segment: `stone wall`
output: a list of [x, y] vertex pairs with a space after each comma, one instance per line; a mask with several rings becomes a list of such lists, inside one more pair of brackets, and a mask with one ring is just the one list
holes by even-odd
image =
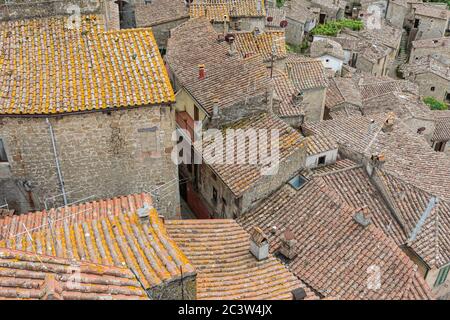
[[[412, 62], [417, 59], [421, 57], [426, 56], [433, 54], [437, 54], [445, 57], [449, 59], [450, 59], [450, 46], [441, 45], [436, 47], [430, 48], [431, 47], [417, 48], [412, 48], [410, 55], [409, 61]], [[443, 38], [435, 41], [442, 41]]]
[[146, 290], [152, 300], [196, 300], [197, 293], [196, 290], [196, 274], [191, 276], [185, 277], [181, 280], [182, 279], [177, 279], [168, 283]]
[[299, 45], [302, 43], [304, 35], [304, 24], [291, 19], [287, 17], [286, 19], [288, 23], [285, 33], [286, 41], [286, 43], [297, 45]]
[[170, 30], [180, 25], [188, 20], [187, 16], [186, 18], [182, 18], [177, 20], [166, 23], [151, 26], [157, 43], [160, 49], [168, 47], [167, 46], [167, 41], [170, 36]]
[[418, 31], [415, 40], [430, 39], [434, 38], [443, 37], [447, 28], [448, 24], [447, 20], [443, 19], [439, 19], [435, 17], [429, 17], [425, 16], [415, 15], [414, 18], [419, 20]]
[[[242, 194], [238, 201], [237, 198], [218, 176], [214, 178], [213, 172], [210, 167], [206, 165], [202, 165], [200, 191], [203, 198], [207, 201], [207, 205], [214, 209], [214, 218], [236, 218], [240, 216], [283, 185], [301, 169], [305, 166], [305, 150], [302, 148], [296, 150], [292, 155], [280, 162], [277, 174], [263, 176], [258, 181]], [[213, 203], [213, 186], [217, 191], [217, 203]]]
[[323, 120], [324, 114], [325, 102], [326, 92], [326, 88], [312, 88], [314, 89], [304, 90], [303, 103], [305, 106], [305, 122], [315, 122]]
[[[425, 73], [423, 74], [419, 74], [416, 76], [406, 77], [407, 79], [412, 81], [418, 84], [419, 88], [419, 94], [424, 97], [428, 96], [432, 96], [441, 101], [444, 101], [446, 93], [450, 93], [450, 81], [444, 79], [432, 73]], [[434, 88], [434, 90], [431, 89]]]
[[[49, 118], [50, 123], [53, 127], [59, 161], [65, 189], [69, 203], [93, 196], [93, 200], [148, 191], [169, 182], [175, 182], [161, 189], [158, 207], [160, 213], [170, 218], [177, 216], [179, 206], [178, 179], [177, 167], [171, 160], [171, 152], [174, 144], [171, 140], [171, 132], [175, 129], [174, 112], [170, 106], [153, 106], [124, 110], [116, 110], [109, 112], [98, 112]], [[9, 163], [6, 168], [0, 169], [0, 199], [6, 198], [11, 206], [19, 212], [44, 209], [45, 198], [58, 196], [47, 203], [52, 207], [63, 205], [61, 186], [58, 176], [49, 127], [45, 118], [1, 117], [0, 122], [0, 137], [4, 141]]]

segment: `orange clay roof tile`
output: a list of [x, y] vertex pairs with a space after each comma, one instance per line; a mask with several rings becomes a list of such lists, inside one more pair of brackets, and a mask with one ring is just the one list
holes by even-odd
[[124, 107], [133, 107], [174, 102], [175, 97], [170, 82], [151, 29], [136, 29], [104, 32], [100, 16], [82, 16], [80, 28], [72, 27], [67, 17], [57, 17], [38, 19], [9, 21], [0, 23], [0, 42], [2, 50], [0, 52], [0, 115], [46, 115]]

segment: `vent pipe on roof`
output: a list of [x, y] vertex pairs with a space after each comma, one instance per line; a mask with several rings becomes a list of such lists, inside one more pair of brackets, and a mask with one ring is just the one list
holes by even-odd
[[264, 259], [268, 258], [269, 252], [269, 245], [267, 236], [264, 233], [259, 227], [253, 227], [250, 231], [250, 252], [255, 256], [258, 261], [264, 260]]

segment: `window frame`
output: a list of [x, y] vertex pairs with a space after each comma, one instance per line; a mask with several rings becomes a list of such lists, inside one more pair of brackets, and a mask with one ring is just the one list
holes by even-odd
[[2, 138], [0, 138], [0, 163], [9, 163], [9, 160], [5, 145], [4, 139]]

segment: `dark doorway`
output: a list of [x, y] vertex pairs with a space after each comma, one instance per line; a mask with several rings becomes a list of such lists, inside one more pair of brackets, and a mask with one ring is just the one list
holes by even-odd
[[444, 152], [445, 150], [446, 145], [446, 141], [441, 141], [443, 142], [437, 142], [435, 145], [435, 146], [434, 150], [438, 152]]
[[327, 14], [323, 14], [323, 13], [319, 15], [319, 24], [323, 24], [325, 23], [326, 15]]

